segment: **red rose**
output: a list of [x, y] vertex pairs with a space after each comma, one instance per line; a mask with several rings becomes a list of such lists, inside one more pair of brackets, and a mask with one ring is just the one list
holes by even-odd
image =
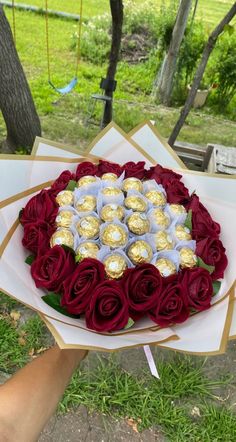
[[155, 167], [151, 167], [146, 173], [146, 179], [155, 179], [158, 184], [162, 184], [163, 186], [171, 180], [175, 179], [180, 180], [182, 176], [182, 175], [179, 174], [169, 169], [165, 168], [164, 169], [161, 165], [157, 164]]
[[67, 186], [70, 180], [74, 180], [75, 178], [74, 174], [73, 174], [68, 170], [64, 171], [60, 174], [60, 175], [54, 182], [51, 187], [51, 190], [52, 188], [54, 194], [56, 194], [65, 189]]
[[211, 300], [213, 295], [213, 291], [212, 280], [209, 272], [205, 269], [198, 267], [190, 269], [184, 269], [179, 275], [180, 282], [186, 294], [187, 298], [188, 306], [193, 309], [198, 311], [202, 311], [210, 308], [211, 304]]
[[145, 162], [139, 161], [141, 162], [135, 163], [131, 161], [132, 162], [126, 162], [128, 163], [124, 164], [122, 170], [125, 171], [125, 178], [131, 177], [135, 177], [139, 179], [143, 179], [145, 175]]
[[193, 195], [190, 202], [188, 206], [188, 210], [192, 209], [192, 235], [194, 239], [200, 239], [205, 238], [208, 236], [217, 238], [220, 233], [220, 226], [217, 222], [213, 221], [213, 220], [208, 211], [200, 201], [198, 195]]
[[76, 180], [78, 180], [82, 177], [87, 175], [91, 175], [93, 176], [97, 174], [97, 166], [94, 164], [90, 162], [83, 162], [79, 164], [76, 170]]
[[162, 291], [158, 298], [157, 306], [150, 311], [149, 315], [152, 320], [162, 327], [166, 327], [171, 325], [171, 324], [184, 322], [189, 316], [189, 309], [187, 305], [186, 295], [183, 292], [182, 287], [178, 280], [178, 275], [172, 275], [163, 279], [163, 284]]
[[68, 251], [64, 250], [64, 248], [60, 246], [55, 246], [47, 250], [44, 255], [37, 258], [33, 263], [31, 267], [31, 274], [37, 288], [43, 288], [47, 290], [57, 292], [55, 293], [60, 293], [62, 289], [62, 285], [65, 279], [74, 272], [76, 266], [73, 255]]
[[24, 228], [24, 235], [22, 241], [23, 246], [34, 254], [37, 255], [44, 253], [49, 247], [50, 239], [55, 230], [55, 229], [47, 223], [43, 221], [39, 221], [31, 224], [26, 224]]
[[107, 280], [96, 286], [93, 292], [89, 307], [86, 312], [86, 324], [88, 328], [101, 332], [109, 332], [122, 329], [125, 327], [128, 322], [129, 316], [127, 299], [119, 283], [112, 280]]
[[29, 223], [34, 223], [38, 221], [43, 221], [47, 222], [52, 225], [54, 222], [58, 212], [58, 205], [51, 191], [43, 189], [40, 193], [31, 198], [26, 205], [20, 217], [20, 221], [22, 225]]
[[115, 163], [111, 163], [107, 161], [100, 160], [99, 162], [97, 175], [100, 176], [101, 176], [105, 173], [113, 173], [117, 175], [118, 176], [120, 176], [122, 172], [122, 169], [120, 165]]
[[61, 305], [65, 307], [68, 312], [72, 314], [80, 314], [85, 312], [89, 304], [91, 297], [96, 286], [105, 279], [105, 274], [104, 265], [100, 261], [91, 258], [87, 258], [82, 261], [77, 267], [73, 274], [66, 279], [63, 284], [63, 296], [61, 301]]
[[163, 184], [167, 195], [167, 200], [169, 204], [180, 204], [185, 205], [189, 202], [189, 198], [190, 198], [188, 190], [184, 185], [182, 182], [177, 179], [170, 179], [167, 183], [167, 181]]
[[130, 316], [135, 320], [139, 319], [140, 317], [145, 315], [145, 313], [154, 308], [158, 301], [158, 298], [161, 292], [162, 288], [162, 278], [157, 268], [150, 264], [142, 264], [142, 265], [129, 269], [126, 271], [122, 280], [122, 285], [127, 296], [130, 310]]
[[221, 241], [217, 238], [212, 238], [208, 237], [197, 242], [196, 251], [196, 255], [201, 257], [203, 261], [207, 264], [215, 267], [215, 269], [211, 276], [212, 279], [215, 280], [223, 278], [225, 269], [226, 269], [228, 262], [227, 257], [225, 253], [225, 249]]

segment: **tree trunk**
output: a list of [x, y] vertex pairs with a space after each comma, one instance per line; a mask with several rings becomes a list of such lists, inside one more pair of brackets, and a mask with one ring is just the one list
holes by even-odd
[[[112, 39], [110, 55], [109, 60], [109, 65], [107, 71], [107, 79], [111, 80], [115, 80], [115, 78], [119, 57], [121, 42], [122, 33], [123, 17], [123, 0], [110, 0], [110, 7], [112, 18]], [[103, 118], [102, 125], [104, 127], [112, 121], [112, 99], [110, 102], [106, 102]], [[113, 99], [113, 91], [109, 89], [105, 90], [105, 94]]]
[[158, 82], [159, 86], [155, 93], [156, 98], [160, 98], [161, 102], [166, 105], [170, 104], [173, 85], [173, 81], [176, 68], [177, 59], [181, 43], [183, 39], [185, 30], [187, 25], [188, 17], [190, 11], [191, 5], [191, 0], [181, 0], [177, 15], [176, 21], [174, 27], [170, 44], [167, 55], [165, 59], [165, 63], [164, 68]]
[[236, 14], [236, 2], [234, 4], [226, 15], [209, 36], [208, 41], [204, 49], [200, 63], [198, 67], [190, 90], [186, 101], [179, 118], [172, 132], [168, 141], [172, 147], [189, 113], [204, 73], [208, 60], [213, 49], [219, 36], [224, 29], [225, 25], [229, 23]]
[[6, 124], [7, 132], [7, 139], [3, 142], [1, 152], [10, 153], [14, 153], [17, 147], [25, 147], [30, 151], [33, 145], [36, 136], [41, 134], [41, 128], [39, 118], [36, 111], [30, 90], [22, 67], [14, 44], [10, 27], [3, 10], [3, 6], [0, 4], [0, 94], [0, 107]]

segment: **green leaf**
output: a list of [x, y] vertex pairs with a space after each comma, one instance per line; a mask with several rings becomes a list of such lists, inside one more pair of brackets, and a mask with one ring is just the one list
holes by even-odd
[[35, 259], [35, 256], [33, 254], [29, 255], [25, 260], [25, 263], [29, 265], [33, 265], [32, 264]]
[[71, 247], [70, 247], [64, 244], [61, 245], [61, 246], [64, 250], [69, 252], [73, 254], [74, 256], [75, 254], [74, 248], [73, 250]]
[[129, 319], [125, 327], [124, 328], [124, 329], [128, 329], [132, 327], [135, 322], [134, 322], [132, 318], [129, 318]]
[[209, 271], [210, 274], [214, 272], [215, 268], [215, 266], [207, 265], [199, 256], [197, 259], [197, 266], [205, 269]]
[[83, 257], [81, 254], [77, 254], [75, 257], [75, 261], [76, 263], [80, 263], [82, 261]]
[[221, 287], [221, 282], [219, 281], [214, 281], [213, 284], [213, 295], [216, 295], [219, 291]]
[[75, 191], [73, 190], [76, 188], [77, 184], [78, 183], [74, 180], [70, 180], [65, 190]]
[[73, 315], [67, 312], [65, 308], [61, 306], [61, 297], [60, 295], [53, 292], [49, 292], [48, 294], [43, 296], [42, 298], [44, 301], [46, 303], [54, 309], [59, 312], [69, 317], [74, 318], [78, 318], [81, 316], [77, 315]]
[[192, 230], [192, 210], [190, 209], [187, 214], [187, 216], [184, 224], [186, 228], [187, 227], [191, 232]]

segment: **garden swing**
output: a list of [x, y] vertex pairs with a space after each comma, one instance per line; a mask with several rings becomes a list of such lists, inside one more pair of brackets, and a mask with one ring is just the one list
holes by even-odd
[[82, 22], [82, 18], [83, 0], [80, 0], [80, 12], [78, 29], [77, 48], [76, 62], [75, 71], [75, 75], [73, 79], [65, 86], [61, 88], [55, 86], [52, 81], [51, 78], [50, 57], [49, 40], [49, 32], [48, 15], [49, 17], [48, 10], [48, 0], [45, 0], [45, 9], [46, 31], [46, 43], [47, 59], [48, 81], [49, 85], [56, 91], [61, 94], [64, 95], [70, 92], [75, 87], [78, 82], [78, 71], [80, 59], [81, 51], [81, 38]]

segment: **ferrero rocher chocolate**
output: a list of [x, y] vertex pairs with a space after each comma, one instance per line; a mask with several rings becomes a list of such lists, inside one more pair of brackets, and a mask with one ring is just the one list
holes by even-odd
[[76, 204], [76, 208], [78, 212], [87, 212], [94, 211], [96, 208], [96, 197], [92, 195], [84, 195], [78, 200]]
[[52, 236], [50, 240], [50, 246], [53, 247], [57, 245], [63, 245], [73, 248], [74, 244], [74, 239], [73, 235], [71, 231], [65, 228], [60, 228], [62, 229], [57, 230]]
[[100, 216], [103, 221], [107, 222], [111, 222], [115, 219], [117, 218], [120, 221], [124, 218], [125, 212], [124, 208], [122, 206], [115, 204], [107, 204], [101, 209]]
[[95, 177], [91, 175], [87, 175], [82, 177], [81, 177], [78, 182], [77, 185], [79, 187], [87, 186], [91, 184], [97, 182], [96, 177]]
[[197, 257], [193, 251], [193, 250], [187, 247], [184, 247], [179, 250], [180, 256], [180, 267], [183, 268], [191, 268], [197, 265]]
[[166, 231], [162, 230], [159, 231], [153, 234], [154, 238], [155, 244], [157, 251], [165, 250], [169, 250], [174, 248], [174, 243], [170, 235]]
[[57, 228], [58, 227], [63, 227], [68, 228], [72, 225], [73, 211], [61, 210], [58, 214], [55, 221], [56, 221]]
[[131, 232], [138, 235], [142, 235], [148, 232], [149, 232], [150, 227], [150, 223], [145, 214], [137, 212], [134, 213], [128, 217], [127, 221], [127, 225], [130, 231]]
[[151, 215], [152, 218], [157, 225], [164, 229], [165, 228], [167, 228], [170, 224], [170, 220], [169, 216], [161, 209], [157, 208], [152, 210]]
[[127, 192], [130, 190], [135, 190], [141, 192], [142, 192], [143, 186], [142, 182], [138, 178], [132, 177], [128, 178], [127, 178], [123, 181], [122, 190], [126, 192]]
[[187, 240], [187, 241], [192, 239], [189, 229], [183, 225], [179, 224], [180, 225], [176, 225], [175, 230], [175, 234], [177, 238], [181, 241]]
[[56, 201], [59, 205], [60, 206], [71, 205], [73, 204], [74, 196], [72, 191], [68, 190], [64, 190], [60, 192], [59, 192], [57, 196], [56, 197]]
[[151, 261], [153, 254], [151, 246], [145, 241], [143, 240], [137, 240], [131, 244], [128, 250], [128, 256], [132, 262], [132, 263], [136, 265], [144, 263], [148, 263]]
[[126, 196], [124, 203], [127, 209], [132, 209], [133, 211], [144, 212], [147, 210], [147, 205], [146, 201], [142, 198], [136, 195], [131, 195], [127, 197]]
[[169, 207], [172, 213], [178, 215], [186, 213], [186, 211], [183, 205], [177, 204], [170, 204]]
[[106, 273], [109, 278], [114, 279], [118, 279], [122, 277], [127, 267], [127, 265], [126, 261], [124, 257], [118, 254], [112, 254], [106, 258], [105, 259], [103, 263], [104, 263]]
[[115, 173], [104, 173], [101, 177], [102, 180], [112, 181], [116, 181], [118, 177]]
[[87, 258], [92, 258], [96, 259], [99, 251], [99, 246], [95, 243], [90, 241], [86, 241], [86, 242], [81, 243], [76, 250], [76, 255], [80, 255], [82, 259]]
[[117, 196], [122, 195], [122, 191], [117, 187], [108, 186], [108, 187], [103, 188], [102, 193], [105, 196]]
[[154, 264], [159, 271], [162, 276], [165, 277], [172, 275], [176, 273], [176, 268], [174, 264], [171, 260], [164, 258], [160, 258], [156, 260], [155, 264]]
[[85, 238], [91, 239], [97, 237], [99, 233], [100, 224], [100, 220], [94, 216], [90, 215], [85, 217], [81, 218], [77, 224], [77, 230], [80, 236], [82, 236]]
[[101, 240], [103, 244], [108, 246], [112, 248], [122, 247], [126, 245], [128, 238], [128, 234], [124, 227], [122, 225], [114, 224], [116, 223], [111, 223], [106, 226], [103, 230], [101, 236]]
[[161, 207], [165, 206], [167, 201], [165, 195], [161, 192], [154, 189], [150, 190], [145, 193], [145, 197], [155, 206], [157, 206]]

